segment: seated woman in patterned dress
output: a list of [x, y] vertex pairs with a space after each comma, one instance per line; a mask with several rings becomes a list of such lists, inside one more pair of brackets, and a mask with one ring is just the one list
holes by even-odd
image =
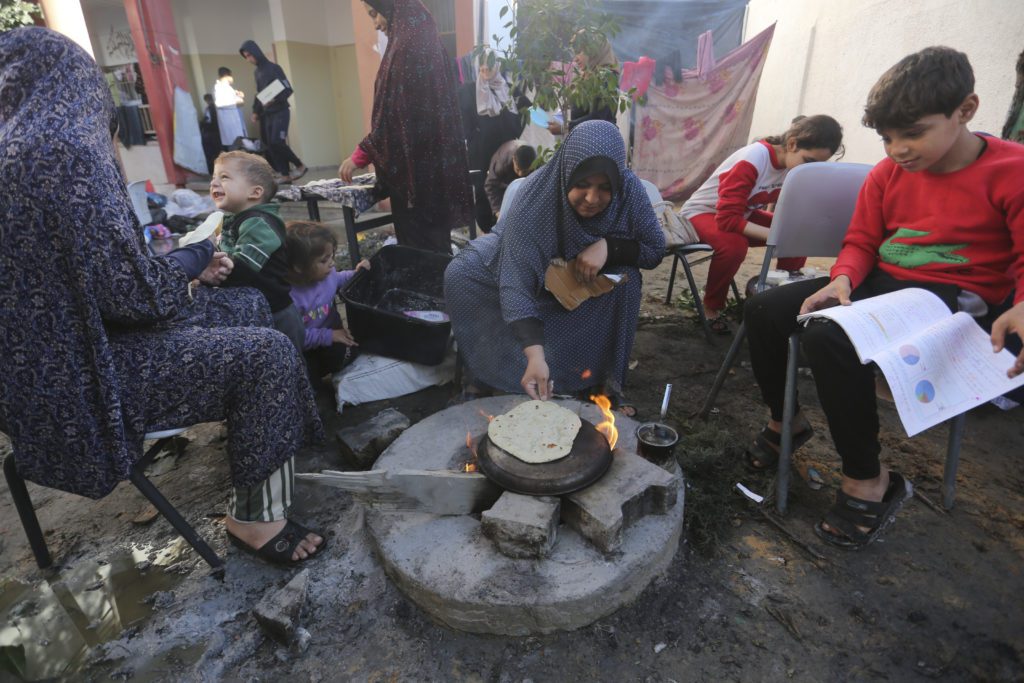
[[[445, 295], [453, 327], [472, 390], [487, 387], [508, 392], [524, 391], [532, 398], [544, 400], [557, 393], [602, 390], [620, 402], [640, 307], [642, 279], [639, 268], [652, 269], [661, 261], [665, 247], [663, 234], [640, 180], [625, 166], [625, 147], [617, 127], [605, 121], [589, 121], [574, 127], [550, 162], [527, 179], [493, 233], [476, 239], [453, 260], [445, 274]], [[555, 257], [573, 262], [573, 273], [579, 281], [593, 281], [600, 273], [626, 275], [626, 280], [606, 294], [585, 300], [572, 311], [566, 310], [544, 286], [545, 272]]]
[[0, 33], [0, 185], [5, 189], [0, 198], [0, 423], [11, 439], [17, 470], [27, 480], [92, 498], [103, 498], [124, 478], [141, 454], [144, 433], [226, 419], [233, 491], [226, 526], [232, 542], [273, 562], [295, 563], [323, 552], [325, 538], [285, 518], [293, 481], [293, 457], [298, 448], [322, 430], [299, 354], [286, 337], [272, 329], [267, 303], [256, 290], [201, 287], [193, 294], [192, 279], [215, 285], [231, 271], [231, 262], [208, 241], [159, 257], [148, 257], [141, 249], [136, 220], [111, 139], [117, 120], [108, 88], [94, 60], [70, 39], [46, 29], [31, 27]]

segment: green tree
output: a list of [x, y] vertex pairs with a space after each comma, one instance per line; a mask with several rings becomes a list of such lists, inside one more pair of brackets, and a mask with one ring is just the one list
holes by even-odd
[[0, 0], [0, 31], [5, 31], [19, 26], [32, 25], [34, 24], [33, 16], [40, 13], [39, 7], [33, 3], [22, 0]]
[[[572, 107], [592, 108], [608, 107], [621, 113], [629, 107], [629, 95], [618, 90], [619, 73], [611, 66], [592, 66], [581, 70], [572, 62], [576, 51], [592, 54], [620, 30], [613, 17], [599, 10], [595, 0], [508, 0], [499, 14], [509, 35], [508, 45], [495, 35], [490, 43], [477, 46], [475, 54], [490, 66], [500, 68], [509, 80], [512, 88], [528, 95], [536, 106], [545, 110], [561, 112], [566, 122]], [[571, 78], [565, 79], [565, 72], [553, 66], [557, 61], [569, 66]], [[528, 110], [524, 108], [519, 113], [527, 118]]]

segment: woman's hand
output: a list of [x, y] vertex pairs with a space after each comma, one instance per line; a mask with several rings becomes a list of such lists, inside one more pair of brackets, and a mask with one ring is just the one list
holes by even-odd
[[214, 253], [207, 267], [198, 277], [199, 281], [207, 285], [215, 286], [220, 284], [226, 279], [233, 269], [233, 263], [229, 256], [224, 252], [214, 252]]
[[355, 171], [366, 167], [360, 167], [355, 164], [350, 156], [344, 160], [339, 169], [338, 174], [340, 178], [346, 182], [351, 182]]
[[852, 288], [850, 279], [845, 275], [840, 275], [823, 288], [813, 294], [804, 301], [799, 311], [800, 315], [835, 306], [837, 304], [847, 306], [851, 304], [850, 296]]
[[523, 350], [528, 360], [526, 370], [521, 380], [521, 386], [532, 399], [539, 400], [547, 400], [551, 396], [553, 389], [553, 383], [550, 379], [549, 369], [545, 359], [543, 346], [538, 344], [527, 347]]
[[563, 129], [561, 124], [557, 120], [551, 119], [548, 123], [547, 128], [549, 132], [553, 135], [561, 135]]
[[358, 344], [351, 335], [347, 329], [343, 328], [335, 329], [333, 328], [331, 338], [333, 343], [337, 344], [339, 343], [348, 346], [358, 346]]
[[582, 250], [574, 260], [574, 274], [578, 282], [592, 282], [597, 276], [607, 261], [608, 255], [607, 241], [602, 238]]
[[[1015, 333], [1024, 341], [1024, 302], [1021, 302], [1002, 314], [993, 324], [991, 334], [991, 339], [993, 347], [993, 352], [997, 353], [1004, 349], [1006, 333]], [[1013, 378], [1024, 373], [1024, 350], [1022, 350], [1015, 362], [1007, 372], [1008, 377]]]

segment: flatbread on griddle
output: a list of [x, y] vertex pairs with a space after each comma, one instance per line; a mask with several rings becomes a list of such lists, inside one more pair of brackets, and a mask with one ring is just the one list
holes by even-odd
[[577, 414], [550, 401], [531, 400], [520, 404], [508, 412], [494, 418], [488, 425], [488, 437], [493, 444], [510, 455], [530, 464], [539, 464], [557, 460], [568, 455], [582, 424]]

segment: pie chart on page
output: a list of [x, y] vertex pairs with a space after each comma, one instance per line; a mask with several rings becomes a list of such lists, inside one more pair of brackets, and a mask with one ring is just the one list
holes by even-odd
[[920, 402], [925, 404], [930, 403], [934, 400], [936, 394], [934, 385], [929, 380], [923, 380], [918, 382], [915, 388], [915, 395]]
[[920, 353], [916, 346], [906, 344], [899, 347], [899, 352], [900, 356], [904, 363], [911, 366], [917, 365], [920, 360]]

